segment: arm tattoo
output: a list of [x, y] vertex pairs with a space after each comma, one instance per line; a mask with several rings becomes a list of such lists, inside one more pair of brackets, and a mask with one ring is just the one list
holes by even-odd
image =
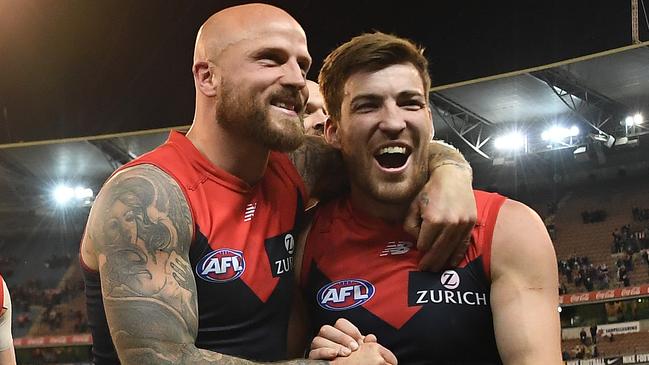
[[[196, 284], [188, 258], [192, 232], [192, 220], [188, 204], [180, 188], [172, 178], [153, 166], [141, 165], [122, 172], [106, 184], [94, 205], [87, 231], [99, 260], [105, 309], [114, 343], [123, 364], [254, 364], [250, 361], [196, 348], [194, 344], [198, 329], [198, 317]], [[285, 364], [304, 364], [327, 363], [296, 360]]]
[[295, 151], [289, 153], [289, 157], [295, 166], [304, 181], [306, 187], [311, 196], [324, 200], [342, 195], [348, 188], [348, 182], [340, 152], [326, 143], [323, 137], [307, 136], [303, 145]]
[[420, 196], [420, 202], [422, 206], [428, 206], [429, 202], [429, 198], [427, 193], [425, 192], [423, 192]]

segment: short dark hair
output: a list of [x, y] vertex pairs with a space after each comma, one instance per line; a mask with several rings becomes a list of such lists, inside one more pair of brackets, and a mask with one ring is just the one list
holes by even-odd
[[340, 120], [341, 108], [345, 83], [352, 74], [359, 71], [376, 71], [395, 64], [411, 63], [417, 69], [423, 82], [425, 95], [427, 100], [431, 84], [427, 60], [423, 53], [424, 49], [411, 41], [397, 36], [380, 32], [374, 32], [360, 35], [339, 46], [327, 56], [320, 71], [318, 80], [325, 102], [326, 108], [333, 119]]

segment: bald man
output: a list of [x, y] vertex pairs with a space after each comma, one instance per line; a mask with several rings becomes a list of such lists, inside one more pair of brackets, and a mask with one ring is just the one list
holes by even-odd
[[[322, 170], [340, 156], [319, 138], [305, 138], [301, 118], [308, 92], [305, 77], [311, 62], [303, 29], [290, 15], [278, 8], [258, 3], [225, 9], [209, 18], [198, 33], [192, 69], [196, 92], [195, 117], [187, 135], [172, 131], [166, 143], [117, 170], [107, 181], [93, 205], [81, 246], [89, 320], [92, 331], [94, 362], [104, 364], [133, 364], [249, 364], [247, 360], [274, 361], [286, 359], [287, 326], [294, 283], [292, 276], [296, 233], [303, 216], [303, 207]], [[413, 207], [415, 222], [409, 229], [419, 229], [423, 247], [451, 259], [464, 253], [463, 238], [475, 221], [475, 205], [470, 188], [470, 170], [456, 152], [440, 148], [431, 157], [431, 180]], [[375, 343], [368, 343], [340, 362], [354, 364], [395, 364], [393, 354]], [[442, 265], [446, 259], [421, 265]], [[452, 205], [449, 211], [437, 209]]]
[[304, 116], [304, 127], [306, 135], [323, 136], [325, 123], [327, 119], [327, 113], [324, 106], [324, 100], [322, 94], [320, 93], [319, 86], [316, 82], [309, 80], [306, 81], [309, 93]]

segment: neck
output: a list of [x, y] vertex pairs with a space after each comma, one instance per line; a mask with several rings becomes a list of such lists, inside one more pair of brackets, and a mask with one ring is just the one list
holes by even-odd
[[251, 186], [255, 184], [263, 177], [269, 157], [270, 151], [258, 143], [224, 128], [216, 120], [202, 117], [197, 113], [191, 127], [186, 136], [205, 157], [216, 166], [244, 181]]
[[371, 195], [366, 189], [358, 188], [352, 184], [350, 195], [351, 202], [355, 209], [357, 209], [369, 216], [380, 219], [390, 224], [401, 223], [403, 222], [407, 214], [410, 203], [408, 202], [398, 202], [394, 203], [390, 202], [380, 201], [371, 196]]

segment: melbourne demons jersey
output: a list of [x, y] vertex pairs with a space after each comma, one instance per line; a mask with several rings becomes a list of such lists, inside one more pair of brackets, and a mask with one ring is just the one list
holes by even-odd
[[[190, 208], [194, 224], [194, 236], [189, 255], [196, 283], [198, 295], [199, 330], [196, 342], [197, 347], [243, 358], [265, 361], [285, 360], [288, 317], [292, 299], [294, 238], [303, 214], [303, 202], [307, 200], [303, 183], [292, 163], [285, 154], [271, 152], [267, 168], [262, 180], [252, 187], [239, 179], [218, 168], [206, 159], [182, 133], [172, 132], [165, 144], [124, 166], [128, 167], [143, 164], [154, 165], [176, 180], [183, 191]], [[93, 336], [99, 335], [101, 339], [94, 339], [95, 347], [107, 349], [105, 341], [110, 341], [101, 300], [87, 294], [89, 303], [89, 321], [100, 323], [93, 326]], [[88, 286], [92, 273], [86, 272], [87, 291], [96, 293], [98, 282]]]
[[423, 253], [416, 250], [416, 240], [403, 231], [401, 224], [390, 225], [355, 209], [349, 199], [340, 199], [323, 206], [316, 212], [311, 230], [307, 237], [300, 280], [314, 332], [325, 324], [333, 325], [338, 318], [347, 318], [363, 332], [376, 334], [380, 343], [395, 353], [400, 364], [501, 364], [495, 341], [490, 303], [490, 247], [497, 214], [505, 198], [499, 195], [475, 191], [478, 213], [478, 221], [472, 233], [472, 243], [463, 261], [454, 269], [436, 273], [419, 271], [417, 265]]

